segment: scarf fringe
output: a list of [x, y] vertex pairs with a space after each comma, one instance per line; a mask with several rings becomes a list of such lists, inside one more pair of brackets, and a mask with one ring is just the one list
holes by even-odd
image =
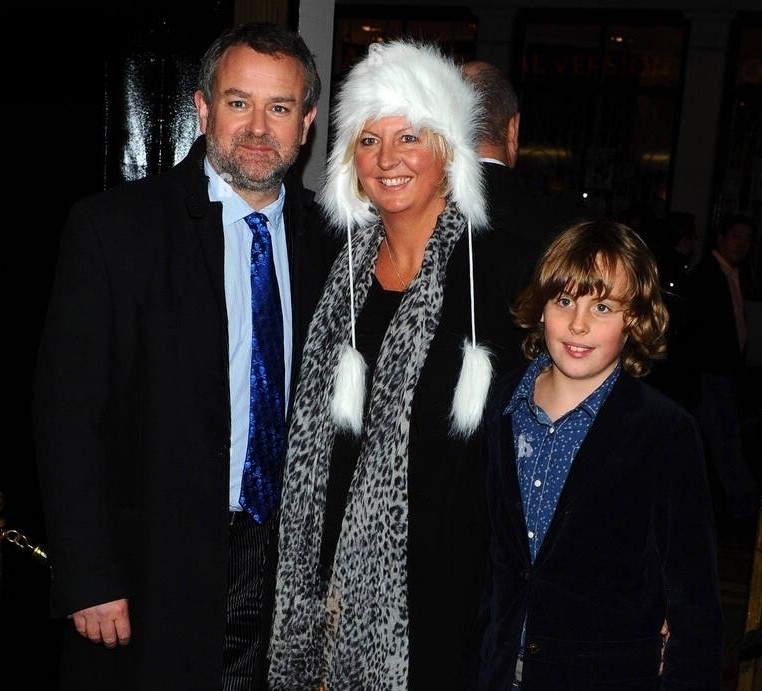
[[461, 370], [455, 391], [450, 415], [451, 425], [451, 433], [456, 437], [467, 438], [477, 429], [481, 421], [492, 378], [493, 370], [490, 351], [482, 345], [473, 344], [466, 340], [463, 346], [463, 358]]
[[331, 407], [332, 418], [339, 429], [346, 431], [350, 431], [357, 436], [361, 433], [365, 398], [365, 382], [367, 365], [361, 353], [347, 343], [343, 345], [337, 368]]

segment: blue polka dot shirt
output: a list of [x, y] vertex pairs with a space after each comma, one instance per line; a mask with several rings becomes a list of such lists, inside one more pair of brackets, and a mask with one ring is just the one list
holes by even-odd
[[554, 422], [534, 401], [535, 382], [540, 372], [551, 364], [549, 355], [542, 353], [530, 364], [503, 412], [504, 415], [511, 415], [514, 434], [514, 447], [519, 481], [531, 558], [534, 562], [555, 511], [562, 490], [573, 461], [600, 408], [608, 395], [621, 370], [621, 362], [598, 388], [576, 407]]

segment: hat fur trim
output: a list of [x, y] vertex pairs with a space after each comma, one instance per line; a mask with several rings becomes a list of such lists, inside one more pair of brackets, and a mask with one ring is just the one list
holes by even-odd
[[434, 44], [419, 43], [408, 39], [399, 39], [388, 43], [370, 44], [367, 56], [354, 65], [340, 86], [332, 116], [335, 134], [331, 153], [328, 159], [325, 184], [319, 196], [319, 202], [334, 225], [342, 229], [356, 225], [365, 226], [375, 219], [376, 215], [368, 199], [359, 195], [353, 159], [355, 142], [366, 121], [389, 116], [403, 116], [414, 129], [427, 128], [441, 135], [451, 147], [453, 156], [447, 167], [451, 198], [461, 213], [470, 219], [474, 230], [487, 226], [487, 213], [481, 164], [475, 147], [481, 106], [475, 90], [462, 76], [460, 68]]

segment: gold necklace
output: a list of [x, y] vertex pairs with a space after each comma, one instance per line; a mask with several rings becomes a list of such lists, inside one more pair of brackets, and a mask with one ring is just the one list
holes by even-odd
[[393, 257], [388, 241], [387, 236], [384, 236], [384, 243], [392, 266], [401, 286], [403, 291], [408, 287], [409, 283], [404, 281], [398, 269]]

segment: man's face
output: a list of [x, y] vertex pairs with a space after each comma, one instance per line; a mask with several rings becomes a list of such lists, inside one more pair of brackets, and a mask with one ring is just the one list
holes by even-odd
[[244, 198], [257, 200], [259, 207], [276, 199], [283, 177], [296, 160], [316, 113], [316, 107], [304, 115], [302, 108], [305, 89], [304, 73], [300, 61], [290, 56], [275, 56], [259, 53], [243, 44], [228, 49], [222, 57], [216, 73], [211, 104], [204, 102], [200, 92], [195, 93], [201, 132], [207, 136], [207, 154], [213, 167]]
[[724, 234], [719, 236], [717, 242], [717, 250], [728, 263], [733, 266], [739, 265], [747, 256], [753, 245], [753, 229], [744, 223], [736, 223], [729, 228]]

